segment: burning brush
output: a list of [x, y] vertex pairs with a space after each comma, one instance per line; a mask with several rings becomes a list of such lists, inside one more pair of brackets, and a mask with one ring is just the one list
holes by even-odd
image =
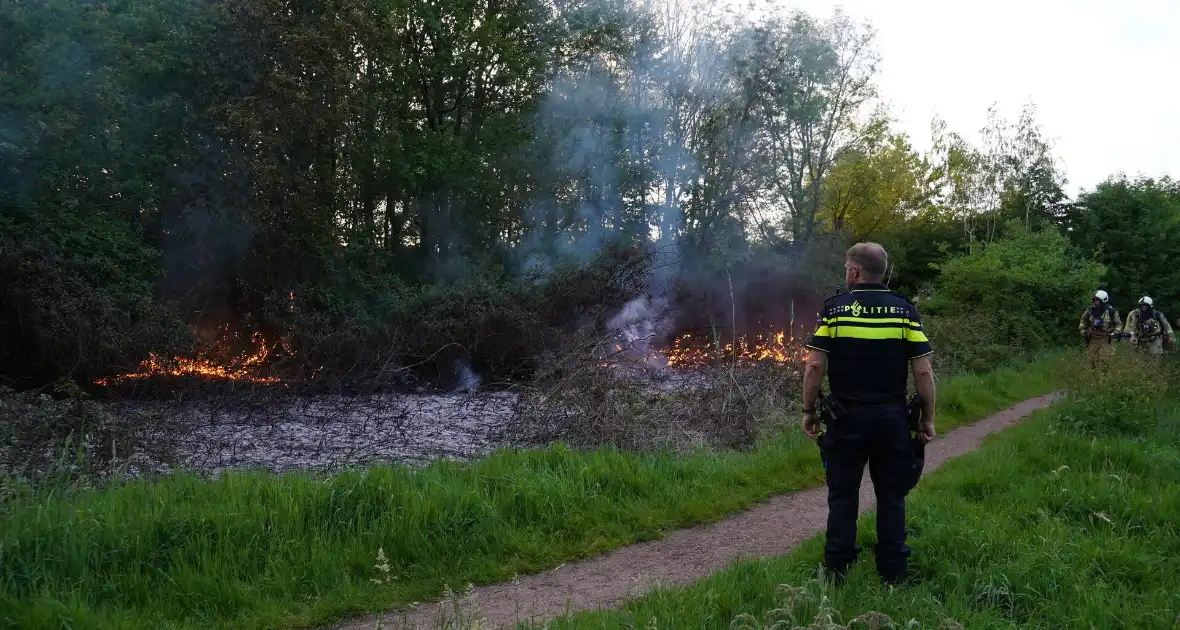
[[708, 334], [685, 333], [675, 338], [666, 349], [651, 349], [647, 343], [631, 344], [613, 342], [606, 348], [600, 364], [604, 366], [636, 363], [679, 371], [691, 371], [735, 362], [739, 365], [751, 366], [760, 362], [772, 362], [781, 366], [802, 365], [807, 353], [801, 341], [788, 337], [786, 331], [780, 330], [770, 334], [743, 335], [726, 342], [720, 338], [710, 339]]
[[792, 338], [788, 338], [785, 331], [781, 330], [768, 335], [758, 334], [749, 336], [743, 335], [724, 343], [719, 337], [712, 340], [686, 333], [676, 338], [666, 353], [669, 367], [675, 369], [687, 369], [702, 368], [734, 361], [747, 365], [767, 360], [783, 366], [801, 364], [806, 356], [806, 351], [801, 343]]
[[227, 326], [212, 350], [199, 352], [197, 357], [165, 357], [152, 353], [140, 365], [138, 371], [97, 380], [96, 384], [106, 386], [115, 385], [129, 381], [147, 379], [155, 377], [196, 377], [211, 380], [223, 380], [270, 384], [281, 382], [278, 377], [260, 375], [259, 371], [265, 366], [273, 351], [258, 332], [253, 333], [250, 340], [252, 348], [237, 354], [231, 351], [234, 334], [230, 333]]

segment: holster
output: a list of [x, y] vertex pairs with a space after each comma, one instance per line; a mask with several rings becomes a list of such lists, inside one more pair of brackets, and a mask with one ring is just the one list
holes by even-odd
[[919, 436], [923, 412], [922, 400], [919, 394], [915, 392], [908, 397], [906, 408], [907, 423], [910, 434], [910, 456], [905, 477], [905, 488], [907, 492], [917, 485], [924, 467], [924, 456], [925, 446]]
[[826, 395], [820, 391], [817, 397], [817, 405], [818, 417], [822, 424], [829, 426], [833, 426], [841, 421], [846, 415], [844, 407], [834, 396]]
[[828, 453], [827, 444], [828, 431], [844, 417], [844, 408], [834, 396], [825, 396], [821, 390], [817, 397], [817, 405], [818, 419], [825, 428], [821, 430], [816, 441], [825, 471], [827, 470]]

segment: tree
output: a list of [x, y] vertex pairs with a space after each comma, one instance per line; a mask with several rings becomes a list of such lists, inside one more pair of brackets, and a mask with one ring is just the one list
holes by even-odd
[[1029, 102], [1022, 110], [1020, 118], [1014, 127], [999, 118], [994, 109], [989, 110], [989, 130], [988, 137], [1000, 145], [991, 149], [993, 167], [996, 171], [995, 187], [999, 194], [998, 220], [1002, 222], [1012, 219], [1020, 219], [1025, 228], [1058, 224], [1063, 211], [1065, 177], [1059, 170], [1052, 155], [1052, 148], [1035, 119], [1036, 106]]
[[1079, 248], [1092, 253], [1106, 265], [1107, 270], [1102, 279], [1114, 302], [1123, 310], [1132, 309], [1140, 296], [1150, 295], [1159, 309], [1174, 318], [1180, 308], [1180, 269], [1175, 262], [1180, 259], [1180, 183], [1167, 177], [1158, 179], [1143, 177], [1131, 180], [1124, 176], [1110, 177], [1092, 190], [1082, 193], [1066, 219], [1069, 235]]
[[904, 134], [883, 133], [866, 139], [863, 147], [851, 147], [842, 154], [833, 165], [823, 185], [821, 216], [826, 227], [843, 234], [852, 242], [862, 241], [886, 233], [904, 229], [905, 222], [927, 208], [930, 202], [929, 165], [912, 149]]
[[[13, 279], [4, 295], [0, 364], [19, 372], [23, 354], [39, 353], [38, 379], [90, 376], [137, 360], [177, 336], [165, 306], [176, 303], [187, 328], [231, 327], [273, 338], [292, 328], [296, 311], [326, 329], [352, 321], [390, 330], [433, 289], [517, 296], [532, 280], [530, 259], [551, 271], [601, 258], [605, 250], [674, 252], [678, 265], [657, 265], [665, 277], [728, 269], [741, 261], [772, 260], [801, 284], [827, 285], [848, 240], [878, 239], [891, 250], [892, 283], [918, 296], [930, 290], [943, 260], [999, 238], [1009, 218], [1029, 229], [1062, 221], [1061, 179], [1030, 106], [1013, 128], [993, 114], [980, 147], [938, 128], [932, 153], [918, 156], [876, 102], [874, 33], [839, 12], [825, 19], [773, 10], [753, 19], [694, 0], [562, 0], [243, 0], [107, 2], [41, 0], [0, 4], [0, 215], [0, 263]], [[1102, 213], [1064, 217], [1080, 240]], [[521, 300], [488, 297], [491, 311]]]
[[861, 121], [858, 117], [877, 94], [873, 80], [878, 59], [872, 46], [874, 33], [857, 27], [839, 10], [830, 20], [821, 22], [799, 11], [786, 18], [775, 18], [750, 30], [751, 56], [745, 63], [746, 85], [759, 107], [763, 128], [767, 183], [785, 209], [784, 229], [771, 237], [806, 243], [815, 232], [819, 222], [824, 181], [838, 156], [877, 131], [880, 120]]

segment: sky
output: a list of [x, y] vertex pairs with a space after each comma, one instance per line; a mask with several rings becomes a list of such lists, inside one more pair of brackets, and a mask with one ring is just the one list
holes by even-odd
[[818, 17], [827, 17], [838, 4], [854, 21], [867, 21], [877, 30], [876, 46], [881, 58], [878, 80], [879, 90], [917, 149], [924, 151], [930, 144], [930, 122], [936, 114], [947, 122], [950, 129], [977, 143], [990, 105], [997, 105], [1000, 115], [1014, 124], [1027, 101], [1037, 105], [1036, 119], [1053, 145], [1058, 164], [1067, 177], [1066, 193], [1073, 197], [1114, 174], [1180, 177], [1180, 83], [1174, 77], [1180, 73], [1180, 0], [939, 0], [782, 0], [787, 7], [802, 9]]

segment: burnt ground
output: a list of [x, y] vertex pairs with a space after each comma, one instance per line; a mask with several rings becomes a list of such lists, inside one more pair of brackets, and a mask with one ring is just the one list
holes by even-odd
[[[826, 489], [818, 488], [777, 497], [715, 523], [672, 532], [660, 540], [629, 545], [615, 551], [505, 583], [476, 588], [456, 602], [423, 604], [411, 612], [385, 615], [384, 628], [437, 628], [454, 621], [456, 606], [462, 619], [481, 618], [485, 627], [510, 627], [520, 620], [537, 619], [588, 609], [617, 606], [624, 600], [656, 587], [686, 584], [724, 569], [734, 560], [789, 554], [802, 542], [823, 530], [827, 520]], [[926, 474], [938, 468], [948, 460], [978, 448], [986, 436], [1002, 430], [1055, 401], [1053, 394], [1027, 400], [978, 422], [941, 434], [926, 448]], [[334, 625], [331, 630], [369, 630], [379, 627], [375, 615]], [[873, 485], [866, 474], [861, 490], [861, 512], [875, 508]]]

